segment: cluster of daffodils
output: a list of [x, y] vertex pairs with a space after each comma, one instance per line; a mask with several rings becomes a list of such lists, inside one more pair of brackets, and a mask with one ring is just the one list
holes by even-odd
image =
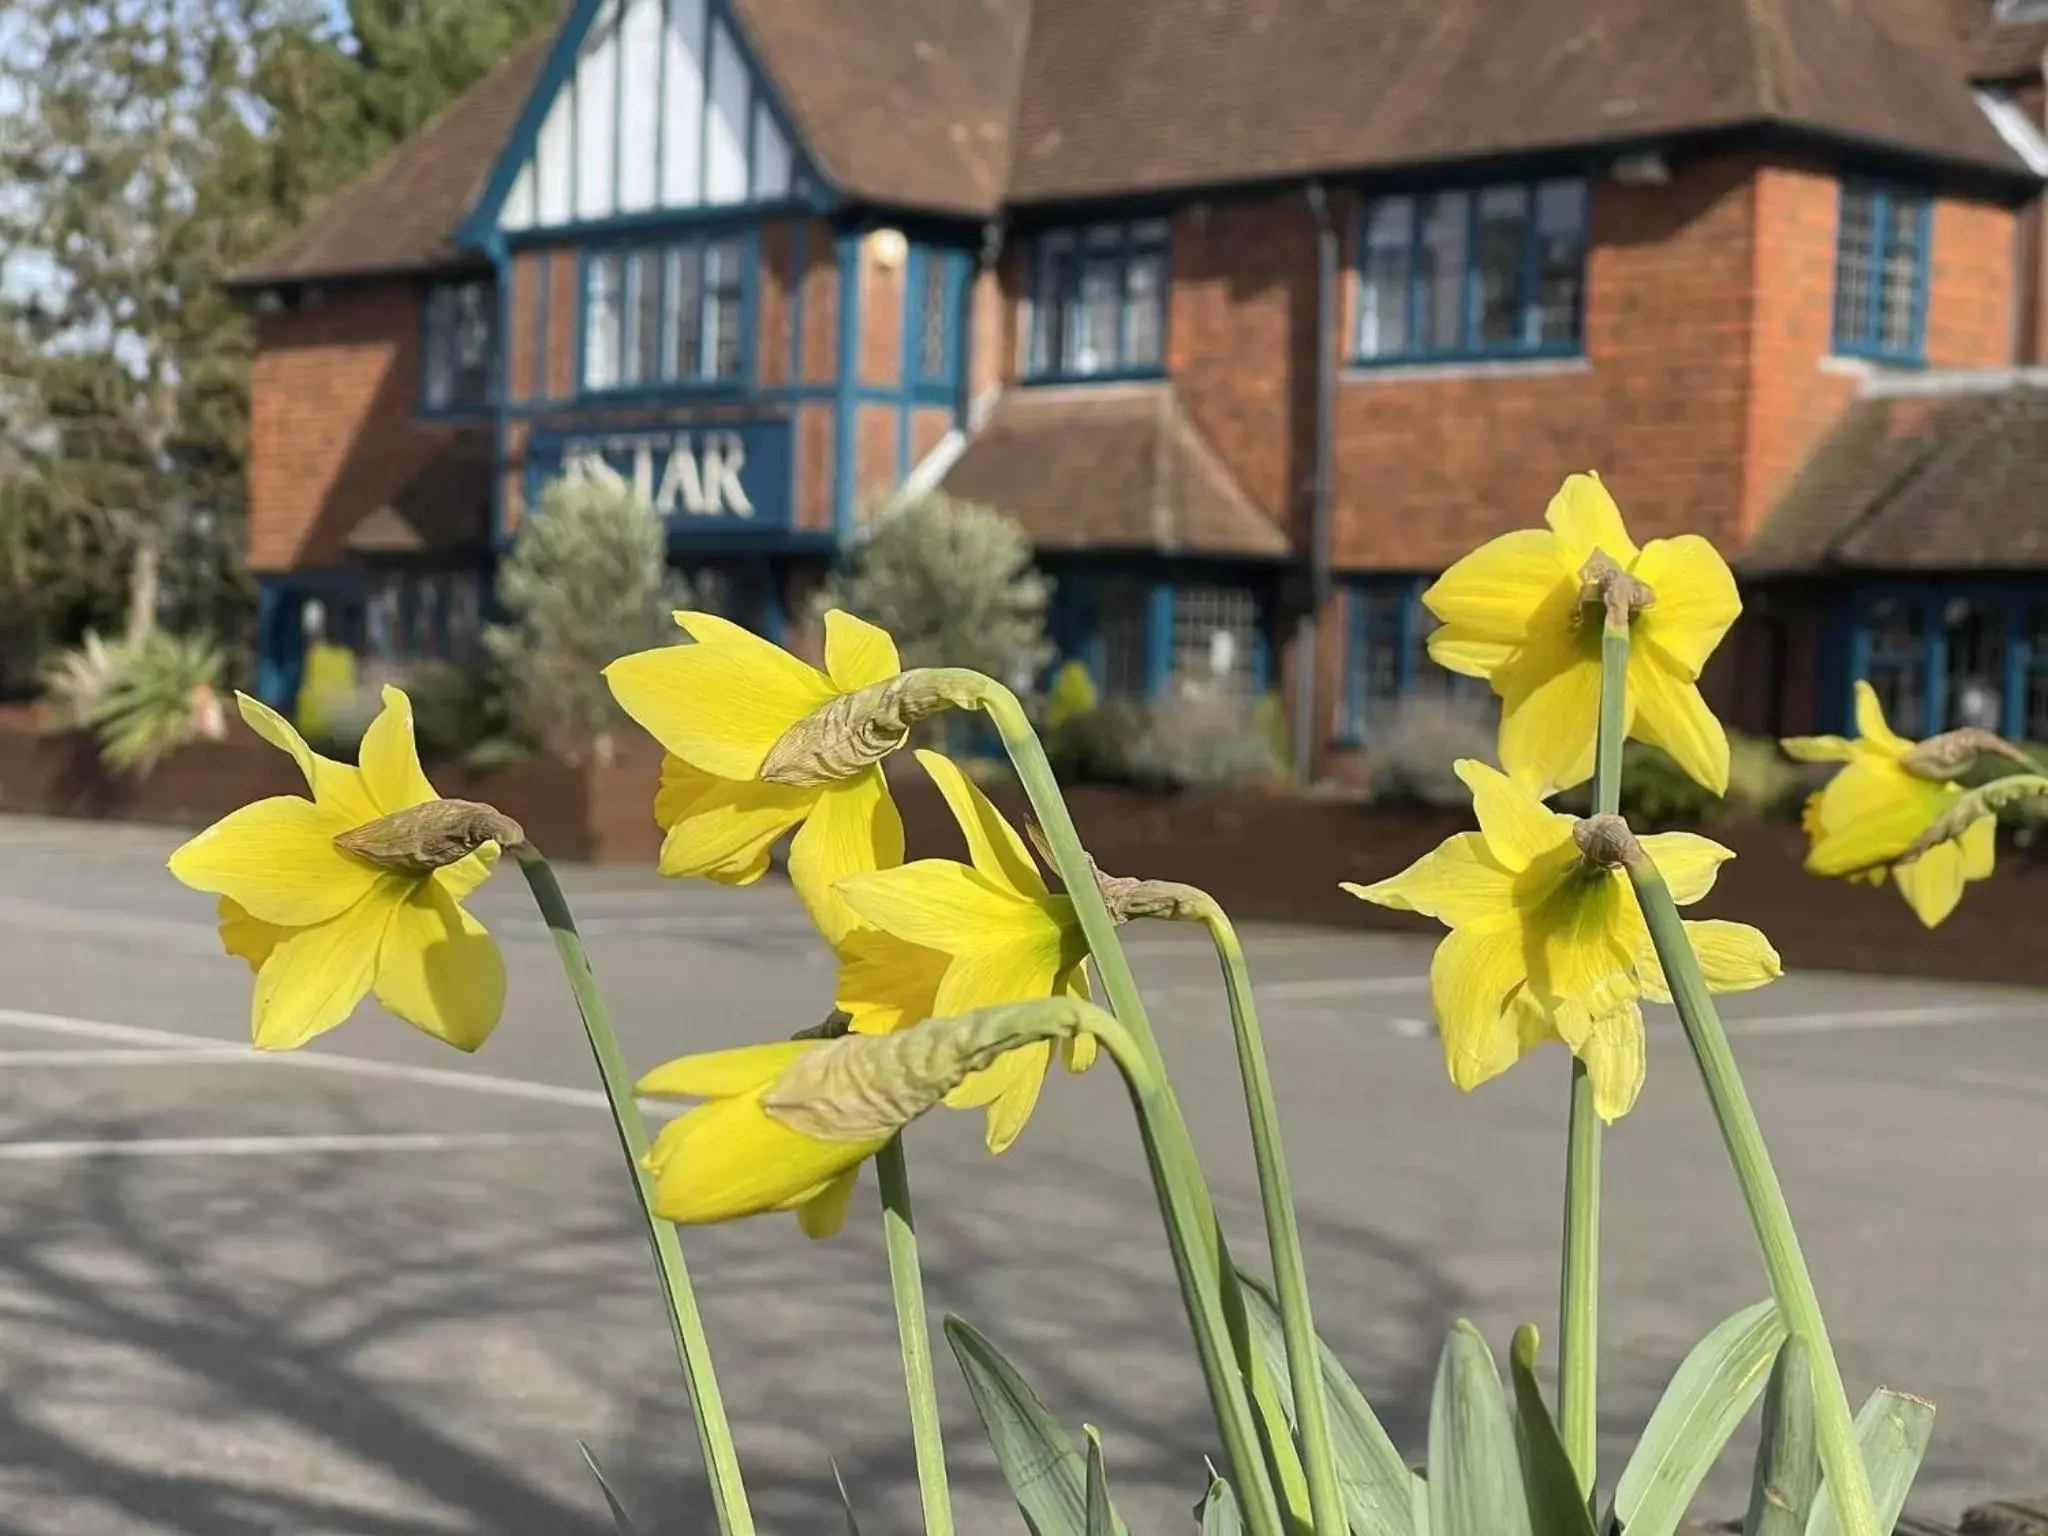
[[[274, 711], [243, 697], [243, 720], [298, 765], [308, 791], [242, 807], [172, 856], [176, 878], [218, 898], [222, 944], [253, 968], [252, 1037], [261, 1050], [295, 1049], [344, 1021], [366, 997], [458, 1050], [476, 1051], [500, 1023], [507, 979], [499, 949], [463, 903], [505, 858], [519, 866], [553, 935], [633, 1170], [694, 1402], [722, 1536], [752, 1536], [751, 1515], [675, 1228], [785, 1211], [814, 1239], [841, 1229], [863, 1167], [878, 1167], [928, 1536], [951, 1530], [900, 1132], [938, 1106], [981, 1112], [991, 1154], [1015, 1144], [1058, 1065], [1078, 1074], [1107, 1053], [1129, 1088], [1227, 1468], [1203, 1503], [1202, 1527], [1264, 1536], [1591, 1536], [1598, 1492], [1594, 1396], [1600, 1126], [1630, 1112], [1645, 1080], [1644, 1001], [1676, 1004], [1756, 1232], [1772, 1299], [1711, 1333], [1666, 1400], [1689, 1464], [1704, 1473], [1770, 1373], [1764, 1456], [1773, 1478], [1804, 1473], [1815, 1526], [1865, 1536], [1891, 1529], [1933, 1410], [1893, 1394], [1869, 1412], [1909, 1432], [1881, 1478], [1867, 1469], [1809, 1277], [1711, 997], [1766, 985], [1782, 972], [1777, 951], [1753, 926], [1678, 915], [1708, 894], [1730, 850], [1690, 831], [1637, 835], [1617, 813], [1624, 739], [1655, 745], [1717, 795], [1727, 789], [1730, 747], [1698, 684], [1741, 607], [1728, 566], [1695, 535], [1635, 543], [1598, 476], [1575, 475], [1550, 503], [1545, 526], [1506, 534], [1460, 560], [1426, 593], [1436, 662], [1489, 683], [1501, 704], [1496, 763], [1459, 761], [1477, 826], [1354, 896], [1442, 921], [1429, 983], [1450, 1079], [1470, 1091], [1552, 1041], [1573, 1057], [1556, 1423], [1534, 1381], [1534, 1332], [1516, 1336], [1513, 1426], [1486, 1346], [1462, 1326], [1445, 1345], [1425, 1483], [1418, 1482], [1315, 1337], [1273, 1097], [1242, 952], [1219, 905], [1194, 888], [1102, 876], [1080, 844], [1026, 714], [1000, 683], [957, 669], [904, 669], [891, 636], [844, 611], [825, 615], [821, 667], [708, 613], [677, 613], [687, 643], [618, 658], [605, 672], [618, 704], [664, 748], [655, 808], [662, 874], [739, 885], [760, 880], [786, 837], [790, 884], [835, 962], [834, 1011], [825, 1024], [673, 1060], [630, 1082], [561, 888], [520, 828], [493, 808], [439, 797], [421, 769], [405, 694], [390, 688], [352, 766], [319, 755]], [[1958, 783], [1983, 753], [2021, 754], [1977, 731], [1909, 743], [1888, 730], [1873, 692], [1858, 685], [1857, 736], [1787, 740], [1794, 758], [1843, 766], [1805, 808], [1815, 873], [1894, 882], [1930, 926], [1991, 870], [1995, 810], [2048, 784], [2040, 771], [1972, 791]], [[1221, 961], [1244, 1080], [1275, 1286], [1268, 1292], [1236, 1270], [1116, 928], [1145, 917], [1203, 923]], [[1021, 1503], [1049, 1536], [1115, 1531], [1098, 1445], [1085, 1457], [1043, 1417], [990, 1429]], [[1031, 803], [1040, 856], [956, 762], [907, 745], [918, 722], [954, 708], [986, 712]], [[950, 808], [968, 859], [911, 858], [884, 764], [904, 751]], [[1697, 1484], [1659, 1473], [1623, 1477], [1597, 1529], [1673, 1529]], [[947, 1324], [983, 1409], [1015, 1401], [1022, 1380], [978, 1333]], [[687, 1102], [649, 1141], [640, 1098]], [[1591, 780], [1592, 815], [1564, 815], [1552, 798]], [[1331, 1380], [1346, 1390], [1354, 1434], [1332, 1435]]]

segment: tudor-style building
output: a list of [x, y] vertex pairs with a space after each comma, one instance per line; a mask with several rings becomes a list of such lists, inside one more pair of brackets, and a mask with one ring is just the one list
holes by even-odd
[[1113, 692], [1155, 696], [1183, 687], [1283, 690], [1316, 772], [1344, 772], [1401, 699], [1454, 685], [1425, 661], [1419, 592], [1433, 573], [1491, 534], [1533, 522], [1565, 473], [1600, 468], [1641, 536], [1702, 531], [1738, 562], [1753, 609], [1709, 680], [1735, 722], [1766, 730], [1839, 726], [1853, 675], [1878, 679], [1906, 723], [1930, 729], [1966, 716], [2048, 736], [2048, 424], [2031, 374], [2044, 345], [2042, 64], [2048, 5], [2031, 0], [897, 0], [571, 0], [561, 18], [234, 281], [256, 299], [249, 552], [261, 586], [261, 692], [289, 700], [312, 601], [329, 633], [384, 658], [465, 652], [488, 601], [490, 569], [550, 477], [613, 471], [647, 490], [704, 601], [776, 638], [800, 624], [807, 594], [889, 497], [937, 487], [1015, 512], [1056, 580], [1055, 637]]

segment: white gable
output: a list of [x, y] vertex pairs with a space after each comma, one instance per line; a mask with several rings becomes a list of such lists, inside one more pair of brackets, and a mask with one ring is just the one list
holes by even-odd
[[506, 196], [499, 223], [507, 230], [539, 229], [670, 209], [682, 210], [780, 200], [792, 192], [793, 149], [717, 0], [604, 0]]

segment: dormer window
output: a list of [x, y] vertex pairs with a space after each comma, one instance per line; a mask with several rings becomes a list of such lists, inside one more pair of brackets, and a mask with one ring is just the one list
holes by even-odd
[[428, 412], [456, 412], [481, 410], [489, 404], [494, 373], [497, 335], [497, 307], [494, 286], [487, 278], [434, 284], [427, 290], [423, 318], [423, 367], [421, 405]]

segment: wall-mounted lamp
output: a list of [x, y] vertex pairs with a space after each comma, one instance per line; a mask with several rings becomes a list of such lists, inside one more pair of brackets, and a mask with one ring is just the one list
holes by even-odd
[[908, 247], [906, 239], [901, 231], [891, 228], [883, 228], [872, 231], [866, 239], [870, 258], [877, 267], [886, 271], [892, 271], [901, 267], [907, 258]]
[[1670, 179], [1670, 167], [1661, 151], [1644, 151], [1617, 156], [1611, 167], [1611, 176], [1616, 182], [1627, 185], [1658, 186], [1667, 184]]

